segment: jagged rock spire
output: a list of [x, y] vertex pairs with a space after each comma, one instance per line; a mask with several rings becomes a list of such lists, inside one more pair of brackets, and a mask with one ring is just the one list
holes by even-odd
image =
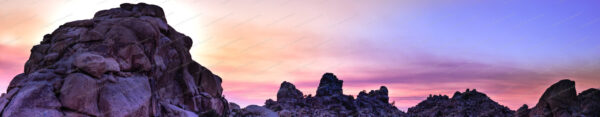
[[338, 95], [342, 95], [343, 91], [342, 89], [343, 81], [338, 79], [333, 73], [325, 73], [322, 77], [319, 84], [316, 94], [317, 97], [324, 96]]

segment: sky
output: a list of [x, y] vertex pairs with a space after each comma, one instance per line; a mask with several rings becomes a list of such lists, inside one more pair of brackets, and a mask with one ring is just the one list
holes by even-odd
[[456, 1], [442, 0], [252, 0], [154, 0], [147, 1], [129, 0], [122, 1], [98, 0], [77, 1], [73, 0], [43, 1], [32, 0], [0, 0], [0, 92], [5, 92], [10, 80], [16, 75], [23, 72], [23, 67], [29, 56], [31, 47], [41, 41], [44, 34], [50, 33], [64, 23], [75, 20], [92, 18], [96, 11], [117, 7], [124, 2], [144, 2], [161, 6], [164, 10], [169, 24], [177, 30], [191, 37], [194, 42], [191, 52], [193, 59], [223, 78], [224, 95], [230, 101], [244, 106], [252, 104], [261, 105], [269, 98], [275, 99], [280, 83], [286, 81], [293, 83], [305, 94], [315, 94], [321, 74], [332, 72], [344, 81], [344, 94], [356, 95], [363, 90], [374, 90], [383, 85], [388, 87], [390, 100], [403, 111], [421, 101], [431, 94], [443, 94], [451, 96], [455, 91], [463, 91], [469, 88], [483, 92], [499, 103], [515, 110], [523, 104], [534, 105], [547, 87], [562, 79], [574, 79], [578, 93], [589, 88], [600, 88], [600, 19], [600, 1], [590, 0], [527, 0], [460, 0]]

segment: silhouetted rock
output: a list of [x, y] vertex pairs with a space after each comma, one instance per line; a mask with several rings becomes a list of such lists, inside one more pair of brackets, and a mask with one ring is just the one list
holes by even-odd
[[525, 104], [523, 105], [516, 111], [515, 115], [518, 117], [529, 117], [530, 110], [528, 106], [528, 105]]
[[577, 95], [575, 87], [575, 82], [570, 80], [565, 79], [558, 82], [554, 84], [547, 89], [539, 100], [535, 107], [531, 108], [531, 113], [530, 111], [529, 116], [536, 117], [541, 116], [564, 117], [580, 116], [595, 117], [600, 116], [600, 91], [597, 89], [589, 89]]
[[210, 115], [227, 115], [229, 103], [222, 96], [221, 78], [215, 75], [209, 70], [192, 60], [189, 51], [192, 44], [190, 37], [180, 33], [168, 25], [162, 8], [144, 3], [132, 4], [125, 3], [116, 8], [98, 11], [92, 19], [74, 21], [62, 25], [52, 33], [45, 35], [42, 41], [31, 49], [31, 55], [25, 66], [24, 73], [17, 75], [11, 82], [6, 94], [0, 97], [0, 109], [2, 116], [25, 116], [29, 117], [42, 116], [187, 116]]
[[531, 115], [536, 116], [540, 115], [547, 116], [558, 116], [562, 117], [567, 116], [571, 116], [577, 112], [578, 110], [577, 96], [575, 88], [575, 82], [568, 80], [561, 80], [551, 86], [547, 89], [539, 100], [535, 107], [531, 108]]
[[592, 117], [593, 116], [600, 116], [600, 90], [592, 88], [589, 89], [584, 91], [578, 95], [578, 100], [579, 100], [581, 105], [580, 108], [581, 109], [580, 113], [586, 116]]
[[277, 102], [270, 99], [265, 102], [265, 107], [277, 112], [279, 116], [287, 117], [310, 116], [406, 116], [405, 113], [399, 110], [394, 106], [388, 102], [388, 92], [387, 88], [383, 86], [378, 90], [373, 90], [368, 93], [364, 91], [360, 93], [356, 100], [355, 100], [353, 96], [342, 94], [342, 83], [344, 83], [331, 73], [327, 73], [321, 78], [317, 92], [317, 96], [314, 97], [310, 95], [303, 97], [301, 92], [292, 84], [288, 82], [284, 82], [282, 83], [277, 95]]
[[421, 102], [417, 105], [408, 109], [408, 113], [410, 116], [419, 117], [450, 116], [454, 117], [458, 116], [463, 117], [477, 117], [481, 116], [492, 117], [502, 117], [513, 116], [515, 113], [508, 108], [499, 104], [488, 97], [484, 94], [476, 91], [475, 89], [471, 91], [467, 89], [464, 93], [456, 92], [452, 98], [445, 95], [436, 95], [427, 97], [427, 99]]
[[340, 95], [344, 95], [343, 94], [342, 86], [343, 82], [342, 80], [338, 80], [337, 76], [336, 76], [332, 73], [325, 73], [322, 77], [319, 84], [316, 94], [317, 97], [322, 96]]
[[284, 81], [281, 85], [279, 91], [278, 89], [277, 97], [277, 101], [279, 102], [283, 102], [287, 101], [294, 102], [303, 98], [303, 93], [299, 90], [292, 84]]
[[[389, 102], [388, 91], [387, 87], [383, 86], [381, 86], [379, 90], [372, 90], [368, 93], [365, 92], [367, 91], [361, 91], [357, 97], [357, 100], [378, 100], [382, 102]], [[372, 99], [366, 99], [368, 98], [374, 98]]]

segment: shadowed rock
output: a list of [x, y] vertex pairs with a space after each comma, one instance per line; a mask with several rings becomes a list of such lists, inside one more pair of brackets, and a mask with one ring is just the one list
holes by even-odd
[[575, 87], [575, 82], [567, 79], [558, 82], [548, 87], [541, 97], [535, 107], [529, 109], [529, 116], [535, 117], [542, 116], [564, 117], [577, 116], [582, 116], [593, 117], [600, 116], [600, 91], [597, 89], [589, 89], [577, 95]]
[[277, 97], [277, 101], [282, 102], [288, 101], [293, 102], [294, 102], [303, 98], [303, 94], [300, 90], [296, 89], [296, 87], [292, 84], [288, 82], [284, 81], [281, 85], [279, 91], [278, 89]]
[[556, 116], [570, 116], [579, 110], [576, 108], [570, 108], [578, 104], [577, 101], [577, 96], [575, 88], [575, 82], [568, 80], [561, 80], [548, 88], [544, 93], [536, 106], [532, 108], [531, 113], [533, 115]]
[[388, 102], [388, 92], [387, 88], [383, 86], [378, 90], [373, 90], [368, 93], [365, 91], [361, 92], [355, 100], [353, 96], [342, 94], [342, 85], [343, 81], [339, 80], [336, 76], [331, 73], [327, 73], [321, 78], [317, 92], [317, 96], [313, 97], [310, 95], [302, 97], [302, 93], [292, 84], [288, 82], [283, 82], [277, 94], [277, 101], [272, 100], [270, 99], [265, 102], [265, 107], [275, 111], [280, 116], [286, 117], [309, 116], [393, 116], [406, 116], [404, 113]]
[[417, 105], [408, 109], [409, 116], [420, 117], [446, 116], [459, 117], [477, 117], [481, 116], [490, 117], [502, 117], [513, 116], [515, 113], [508, 108], [499, 104], [488, 97], [485, 94], [478, 92], [474, 89], [471, 92], [468, 88], [464, 93], [456, 92], [452, 98], [445, 95], [435, 95], [427, 97], [427, 99], [421, 102]]
[[24, 73], [17, 75], [11, 82], [6, 94], [0, 97], [0, 109], [2, 116], [106, 116], [172, 116], [225, 115], [229, 112], [228, 103], [222, 96], [221, 78], [214, 74], [209, 70], [192, 60], [189, 51], [192, 44], [190, 37], [180, 33], [168, 25], [162, 8], [144, 3], [134, 4], [125, 3], [116, 8], [96, 12], [92, 19], [74, 21], [63, 24], [50, 34], [46, 34], [40, 44], [32, 47], [30, 57], [25, 66]]
[[255, 105], [249, 105], [240, 111], [235, 114], [230, 116], [237, 117], [278, 117], [278, 114], [275, 112], [271, 110], [264, 107], [259, 106]]
[[600, 90], [592, 88], [589, 89], [584, 91], [578, 95], [578, 99], [580, 102], [580, 113], [586, 116], [600, 116]]
[[343, 90], [342, 89], [343, 82], [342, 80], [338, 80], [336, 76], [332, 73], [325, 73], [322, 77], [319, 84], [316, 94], [317, 97], [324, 96], [338, 95], [342, 95]]
[[521, 106], [515, 113], [516, 117], [529, 117], [530, 110], [528, 106], [528, 105], [525, 104]]

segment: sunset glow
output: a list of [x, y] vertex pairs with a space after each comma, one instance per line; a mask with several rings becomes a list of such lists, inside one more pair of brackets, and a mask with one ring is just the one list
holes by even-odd
[[50, 33], [60, 25], [70, 21], [92, 18], [95, 11], [117, 7], [124, 2], [144, 2], [161, 6], [164, 10], [169, 24], [176, 30], [189, 36], [195, 41], [191, 51], [193, 59], [223, 78], [224, 97], [243, 106], [252, 104], [263, 105], [266, 99], [275, 98], [281, 81], [293, 82], [304, 94], [314, 94], [322, 73], [332, 72], [344, 81], [344, 94], [356, 95], [363, 90], [374, 90], [383, 85], [389, 88], [390, 101], [395, 101], [395, 105], [403, 111], [424, 99], [430, 94], [452, 95], [456, 91], [463, 91], [469, 88], [483, 92], [497, 102], [514, 110], [523, 104], [534, 105], [547, 87], [561, 79], [575, 80], [578, 92], [591, 88], [600, 88], [600, 29], [599, 1], [485, 1], [471, 0], [455, 1], [385, 0], [363, 1], [321, 0], [298, 1], [294, 0], [277, 1], [247, 0], [190, 0], [174, 1], [168, 0], [140, 1], [136, 0], [122, 1], [95, 0], [85, 1], [58, 1], [6, 0], [0, 2], [0, 51], [0, 91], [5, 92], [10, 80], [23, 71], [23, 66], [30, 54], [29, 49], [40, 42], [44, 34]]

